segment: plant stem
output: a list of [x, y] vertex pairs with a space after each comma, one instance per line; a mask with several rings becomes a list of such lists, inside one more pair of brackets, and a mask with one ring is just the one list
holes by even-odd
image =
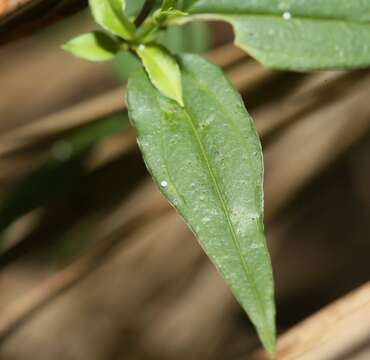
[[163, 0], [162, 6], [162, 10], [167, 10], [172, 7], [174, 6], [175, 1], [173, 0], [165, 0], [164, 2]]
[[143, 6], [139, 14], [135, 20], [135, 26], [138, 27], [143, 23], [148, 16], [152, 10], [155, 4], [155, 0], [146, 0], [145, 4]]

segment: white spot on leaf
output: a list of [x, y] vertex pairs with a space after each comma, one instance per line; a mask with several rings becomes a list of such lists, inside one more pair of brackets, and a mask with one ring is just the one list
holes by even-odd
[[282, 16], [284, 20], [290, 20], [292, 18], [292, 14], [289, 12], [284, 12]]

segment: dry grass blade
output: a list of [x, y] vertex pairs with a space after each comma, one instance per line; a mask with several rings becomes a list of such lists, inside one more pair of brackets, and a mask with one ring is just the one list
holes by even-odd
[[314, 177], [326, 168], [370, 130], [369, 107], [367, 92], [370, 81], [369, 75], [358, 82], [352, 92], [339, 98], [333, 103], [325, 103], [325, 106], [317, 107], [312, 111], [281, 133], [277, 139], [269, 145], [265, 152], [266, 171], [269, 175], [265, 180], [266, 203], [266, 218], [270, 219]]
[[[369, 83], [369, 74], [365, 72], [357, 74], [336, 72], [310, 75], [294, 89], [294, 96], [278, 96], [271, 102], [256, 109], [253, 115], [256, 120], [256, 127], [266, 142], [265, 148], [266, 166], [266, 216], [268, 222], [320, 173], [334, 162], [370, 130], [368, 101], [366, 96]], [[221, 302], [215, 295], [209, 307], [206, 292], [217, 285], [217, 275], [211, 274], [209, 268], [202, 268], [202, 281], [193, 284], [192, 289], [182, 301], [177, 299], [171, 308], [166, 302], [160, 313], [160, 326], [154, 321], [156, 314], [135, 314], [135, 321], [153, 325], [141, 327], [145, 329], [143, 336], [147, 341], [149, 352], [155, 349], [160, 356], [164, 340], [174, 333], [182, 334], [168, 346], [170, 358], [177, 358], [179, 348], [189, 348], [195, 334], [204, 335], [205, 343], [216, 343], [215, 338], [232, 331], [228, 326], [232, 323], [224, 324], [223, 317], [218, 305], [222, 304], [222, 311], [226, 313], [235, 305], [224, 288], [217, 289]], [[85, 257], [55, 275], [17, 301], [3, 312], [8, 315], [0, 321], [0, 336], [3, 340], [22, 325], [58, 295], [77, 283], [100, 264], [100, 255], [105, 258], [113, 247], [133, 230], [148, 223], [147, 213], [159, 218], [169, 207], [156, 195], [150, 206], [137, 212], [135, 216], [127, 218], [119, 211], [112, 215], [110, 225], [97, 224], [97, 240], [108, 239], [108, 243], [98, 242]], [[2, 136], [0, 140], [0, 156], [3, 169], [11, 165], [13, 151], [22, 150], [40, 141], [54, 137], [94, 121], [98, 118], [124, 109], [122, 90], [118, 89], [84, 102], [51, 116]], [[229, 77], [241, 92], [248, 93], [262, 82], [267, 94], [272, 86], [276, 73], [268, 72], [252, 61], [243, 61], [245, 56], [228, 45], [222, 49], [213, 52], [209, 57], [226, 68]], [[119, 137], [108, 138], [96, 148], [88, 163], [90, 171], [102, 167], [135, 146], [133, 137], [130, 133], [128, 139]], [[347, 340], [342, 336], [346, 326], [362, 321], [360, 317], [351, 317], [342, 306], [343, 324], [337, 332], [333, 325], [338, 313], [332, 312], [324, 331], [339, 337], [345, 346]], [[289, 336], [294, 330], [281, 339], [279, 356], [297, 356], [294, 349], [301, 337]], [[313, 327], [312, 333], [301, 348], [307, 347], [308, 359], [329, 359], [318, 354], [312, 345], [314, 340], [313, 332], [320, 330], [315, 321], [307, 320]], [[204, 313], [208, 323], [218, 324], [215, 329], [225, 327], [222, 332], [207, 329], [199, 315]], [[352, 332], [360, 342], [368, 328], [362, 324]], [[323, 344], [323, 355], [337, 356], [333, 344]], [[198, 358], [213, 358], [194, 345], [191, 350], [199, 354]], [[152, 275], [150, 271], [149, 282], [162, 281], [165, 275]], [[194, 267], [201, 250], [197, 248], [191, 255]], [[183, 330], [179, 324], [184, 321], [194, 325]], [[297, 357], [281, 357], [281, 359], [307, 359], [298, 353]], [[156, 259], [164, 268], [173, 266]], [[209, 276], [211, 280], [207, 287], [202, 286]], [[150, 254], [152, 248], [148, 246], [142, 251]], [[168, 251], [166, 259], [175, 253]], [[294, 346], [290, 347], [291, 342], [284, 338], [291, 338]], [[175, 233], [172, 240], [180, 240]], [[255, 359], [264, 359], [260, 353]], [[310, 330], [302, 325], [298, 329]], [[351, 304], [351, 296], [345, 301]], [[172, 276], [177, 279], [176, 269]], [[286, 75], [279, 75], [283, 81]], [[180, 261], [174, 255], [173, 261]], [[22, 172], [17, 170], [12, 176]], [[346, 344], [348, 348], [356, 344]], [[314, 317], [319, 323], [321, 318]], [[145, 299], [149, 298], [149, 289]], [[369, 315], [361, 312], [363, 317]], [[304, 330], [299, 335], [305, 334]]]
[[[364, 345], [369, 345], [370, 323], [370, 282], [362, 287], [325, 308], [293, 328], [283, 335], [278, 340], [277, 353], [276, 360], [332, 360], [351, 359], [358, 348]], [[269, 359], [261, 350], [248, 358], [248, 360], [267, 360]]]
[[124, 110], [124, 91], [120, 88], [118, 88], [98, 96], [92, 100], [88, 100], [76, 105], [74, 105], [67, 109], [53, 114], [30, 125], [19, 128], [4, 136], [0, 144], [0, 157], [4, 156], [10, 152], [26, 147], [31, 144], [41, 140], [50, 136], [85, 125], [103, 117], [108, 116], [119, 111]]
[[[267, 207], [267, 216], [270, 220], [276, 212], [290, 200], [294, 194], [327, 165], [334, 160], [365, 133], [370, 126], [370, 122], [365, 115], [366, 93], [361, 91], [369, 86], [366, 79], [356, 88], [364, 96], [353, 95], [346, 97], [342, 104], [342, 114], [352, 112], [355, 105], [358, 110], [358, 120], [357, 125], [352, 127], [352, 131], [348, 133], [348, 123], [351, 119], [348, 115], [332, 123], [332, 131], [326, 131], [326, 123], [322, 119], [330, 119], [330, 114], [334, 111], [331, 106], [324, 107], [302, 119], [292, 126], [283, 131], [279, 139], [267, 147], [266, 152], [267, 171], [266, 188], [266, 196], [269, 207]], [[46, 290], [50, 288], [49, 281], [36, 291], [36, 296], [31, 298], [30, 302], [19, 304], [15, 303], [14, 308], [19, 310], [8, 309], [7, 313], [12, 314], [10, 320], [4, 319], [1, 327], [5, 333], [7, 328], [12, 328], [11, 324], [18, 323], [20, 319], [26, 318], [27, 313], [38, 307], [40, 303], [47, 303], [54, 293], [58, 293], [80, 277], [80, 272], [94, 264], [89, 261], [87, 267], [85, 261], [81, 259], [83, 266], [77, 265], [78, 271], [73, 271], [73, 278], [57, 275], [54, 279], [65, 279], [67, 281], [51, 280], [52, 291]], [[312, 139], [310, 146], [306, 146], [296, 155], [289, 150], [296, 147], [296, 142], [301, 143], [309, 131]], [[274, 173], [274, 168], [281, 169], [287, 158], [287, 152], [292, 155], [287, 165], [292, 169], [298, 168], [297, 172], [285, 171]], [[347, 141], [343, 142], [340, 148], [336, 147], [334, 151], [328, 151], [327, 146], [335, 143], [339, 143], [338, 139], [342, 139], [345, 133]], [[304, 168], [299, 167], [302, 157], [307, 159]], [[285, 192], [282, 187], [286, 182], [289, 186]], [[160, 204], [162, 200], [156, 199]], [[96, 250], [91, 252], [94, 254]]]
[[[40, 309], [56, 297], [76, 284], [105, 261], [105, 260], [118, 245], [134, 231], [158, 219], [169, 211], [170, 207], [160, 196], [159, 193], [151, 191], [151, 187], [142, 188], [120, 207], [107, 218], [102, 220], [102, 222], [96, 226], [95, 237], [95, 244], [86, 254], [70, 265], [58, 272], [17, 302], [14, 302], [4, 313], [0, 321], [0, 344], [4, 342], [23, 322], [28, 320]], [[145, 193], [146, 202], [141, 202], [141, 206], [134, 206]]]
[[[49, 137], [56, 136], [61, 133], [71, 130], [99, 119], [124, 110], [126, 108], [124, 91], [119, 87], [106, 93], [72, 106], [71, 107], [46, 117], [30, 124], [16, 129], [0, 137], [0, 158], [15, 151], [26, 148], [34, 143]], [[241, 65], [243, 68], [238, 67], [234, 72], [231, 72], [231, 77], [236, 83], [240, 91], [244, 90], [250, 84], [252, 85], [262, 78], [266, 77], [266, 73], [257, 65], [251, 62], [245, 65]], [[227, 45], [211, 52], [208, 56], [214, 61], [219, 63], [226, 68], [231, 66], [236, 62], [245, 57], [238, 49], [231, 45]], [[242, 77], [235, 75], [242, 71]]]
[[87, 5], [87, 1], [81, 0], [64, 0], [60, 1], [54, 0], [15, 0], [17, 1], [2, 0], [0, 3], [0, 45], [4, 44], [30, 34], [54, 22], [62, 19], [82, 9]]

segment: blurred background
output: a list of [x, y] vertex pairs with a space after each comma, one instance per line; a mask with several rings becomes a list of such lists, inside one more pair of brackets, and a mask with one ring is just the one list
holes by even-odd
[[[113, 62], [96, 65], [74, 58], [61, 50], [60, 46], [75, 35], [95, 28], [88, 11], [84, 10], [33, 35], [5, 43], [0, 48], [0, 312], [0, 360], [24, 360], [36, 356], [38, 360], [112, 360], [116, 359], [149, 360], [198, 360], [245, 359], [259, 345], [252, 326], [224, 283], [203, 253], [190, 231], [153, 185], [143, 163], [125, 110], [124, 87], [127, 77], [138, 65], [132, 56], [120, 53]], [[262, 139], [265, 157], [266, 232], [275, 274], [279, 333], [283, 333], [315, 312], [369, 280], [370, 228], [370, 104], [369, 100], [370, 72], [366, 70], [347, 72], [338, 71], [303, 74], [268, 71], [233, 46], [231, 29], [223, 23], [201, 24], [195, 23], [184, 28], [172, 28], [162, 35], [162, 40], [174, 53], [184, 51], [202, 53], [221, 66], [242, 95]], [[342, 359], [370, 359], [370, 349], [351, 349]]]

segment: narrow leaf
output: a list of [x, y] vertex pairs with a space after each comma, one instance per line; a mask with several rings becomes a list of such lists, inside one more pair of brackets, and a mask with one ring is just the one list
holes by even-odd
[[96, 22], [106, 30], [112, 33], [121, 37], [126, 40], [131, 40], [136, 28], [134, 26], [125, 15], [123, 10], [125, 5], [125, 2], [121, 0], [89, 0], [89, 3], [92, 14]]
[[88, 60], [100, 62], [112, 59], [115, 56], [119, 49], [119, 44], [113, 39], [104, 33], [96, 31], [96, 32], [89, 33], [81, 35], [71, 40], [62, 46], [63, 49], [71, 53], [77, 57]]
[[154, 86], [164, 95], [178, 102], [182, 107], [183, 103], [182, 94], [181, 75], [179, 67], [176, 61], [171, 54], [170, 54], [163, 48], [157, 45], [141, 45], [135, 50], [141, 59], [146, 70]]
[[362, 68], [370, 65], [370, 0], [360, 1], [336, 0], [279, 0], [275, 1], [267, 0], [230, 0], [226, 1], [212, 0], [189, 0], [185, 5], [185, 10], [193, 14], [200, 14], [204, 16], [228, 21], [233, 25], [236, 36], [236, 44], [245, 50], [266, 66], [272, 68], [303, 71], [336, 68]]
[[137, 131], [138, 141], [148, 168], [162, 192], [183, 217], [198, 239], [201, 245], [225, 279], [254, 324], [265, 347], [270, 353], [274, 353], [275, 341], [275, 314], [273, 296], [273, 281], [270, 261], [264, 238], [263, 225], [263, 167], [261, 146], [251, 120], [238, 93], [234, 90], [220, 69], [196, 55], [183, 55], [181, 59], [184, 105], [183, 107], [161, 95], [151, 83], [144, 71], [137, 72], [130, 78], [128, 88], [128, 101], [130, 118]]

